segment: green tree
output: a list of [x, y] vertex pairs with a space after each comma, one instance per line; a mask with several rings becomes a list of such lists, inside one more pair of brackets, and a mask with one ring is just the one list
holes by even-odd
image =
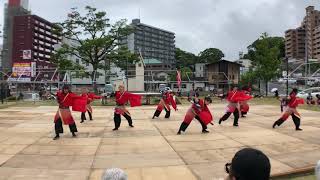
[[85, 68], [79, 64], [75, 62], [70, 59], [69, 58], [67, 51], [67, 48], [63, 47], [66, 45], [62, 45], [60, 48], [56, 49], [55, 53], [52, 54], [50, 60], [51, 62], [55, 64], [60, 72], [64, 73], [68, 73], [69, 70], [75, 71], [77, 75], [79, 75], [87, 77], [89, 76], [89, 74], [85, 72]]
[[181, 50], [180, 48], [176, 48], [175, 50], [175, 54], [176, 64], [178, 68], [188, 67], [191, 68], [193, 67], [196, 62], [197, 64], [198, 58], [195, 54]]
[[198, 56], [199, 56], [199, 61], [203, 63], [214, 63], [218, 61], [223, 60], [221, 59], [225, 56], [224, 54], [220, 49], [214, 48], [210, 48], [206, 49], [204, 51], [200, 52]]
[[240, 79], [241, 85], [246, 86], [253, 84], [257, 82], [257, 76], [256, 72], [251, 69], [249, 71], [241, 75], [241, 81]]
[[[74, 55], [80, 59], [83, 63], [87, 63], [93, 66], [93, 70], [90, 74], [93, 84], [94, 89], [96, 90], [96, 74], [98, 69], [107, 69], [106, 65], [112, 62], [106, 63], [104, 62], [113, 60], [113, 62], [118, 63], [120, 62], [119, 58], [123, 58], [122, 60], [129, 60], [133, 57], [129, 51], [121, 48], [120, 40], [127, 37], [133, 30], [128, 24], [127, 26], [126, 20], [122, 20], [118, 21], [111, 25], [108, 17], [107, 19], [107, 13], [104, 11], [99, 11], [95, 8], [89, 6], [85, 7], [86, 13], [81, 15], [76, 8], [73, 8], [64, 22], [60, 24], [62, 28], [61, 34], [66, 38], [76, 42], [68, 45], [64, 45], [65, 50], [64, 51], [68, 54]], [[124, 58], [124, 55], [130, 55]], [[116, 58], [119, 61], [115, 61]]]
[[264, 81], [266, 85], [266, 95], [268, 95], [268, 82], [274, 78], [279, 74], [279, 71], [281, 63], [281, 59], [282, 59], [284, 55], [283, 50], [284, 44], [284, 40], [283, 38], [275, 37], [269, 37], [267, 33], [263, 33], [260, 38], [253, 43], [253, 44], [248, 47], [248, 53], [245, 57], [250, 59], [251, 60], [252, 60], [253, 69], [257, 78]]

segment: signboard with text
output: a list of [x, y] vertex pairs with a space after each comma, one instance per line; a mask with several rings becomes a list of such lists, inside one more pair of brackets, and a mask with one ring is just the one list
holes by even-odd
[[36, 73], [36, 63], [34, 62], [15, 62], [17, 63], [13, 63], [12, 72], [12, 74], [10, 80], [13, 81], [21, 81], [26, 82], [31, 81], [31, 77], [35, 77]]

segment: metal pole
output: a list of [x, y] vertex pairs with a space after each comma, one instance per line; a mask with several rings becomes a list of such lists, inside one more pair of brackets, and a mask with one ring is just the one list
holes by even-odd
[[[305, 77], [309, 76], [308, 75], [308, 35], [305, 39], [305, 64], [306, 62], [305, 71]], [[307, 77], [305, 80], [305, 84], [304, 88], [306, 88], [307, 84]]]
[[288, 82], [289, 75], [289, 71], [288, 73], [289, 69], [289, 60], [290, 59], [286, 58], [286, 78], [287, 76], [286, 85], [286, 96], [288, 96], [289, 92], [289, 80]]
[[126, 57], [126, 83], [127, 89], [126, 87], [127, 91], [129, 90], [128, 87], [128, 57]]

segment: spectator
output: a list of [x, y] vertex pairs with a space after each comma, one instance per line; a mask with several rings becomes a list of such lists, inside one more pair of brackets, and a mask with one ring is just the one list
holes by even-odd
[[279, 97], [279, 93], [277, 89], [274, 93], [274, 95], [277, 99]]
[[315, 169], [315, 173], [317, 180], [320, 180], [320, 159], [317, 164]]
[[250, 148], [244, 148], [236, 153], [232, 160], [232, 162], [225, 165], [226, 171], [229, 175], [226, 179], [227, 180], [269, 180], [270, 176], [270, 171], [271, 167], [269, 159], [264, 153], [258, 150]]
[[102, 180], [127, 180], [128, 178], [127, 179], [127, 174], [121, 169], [117, 168], [113, 168], [111, 169], [107, 169], [104, 173], [102, 177]]
[[306, 97], [307, 103], [308, 105], [315, 104], [315, 103], [311, 94], [312, 93], [308, 93], [307, 99]]
[[320, 106], [320, 94], [318, 94], [316, 95], [317, 101], [316, 100], [318, 106], [319, 104]]

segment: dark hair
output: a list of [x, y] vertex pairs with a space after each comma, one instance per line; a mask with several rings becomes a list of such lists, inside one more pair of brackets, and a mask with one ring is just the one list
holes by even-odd
[[262, 151], [256, 149], [250, 148], [244, 148], [236, 153], [232, 160], [231, 166], [231, 170], [230, 174], [238, 179], [245, 180], [269, 180], [270, 176], [270, 171], [271, 167], [269, 159]]
[[204, 100], [210, 102], [208, 103], [212, 103], [212, 100], [210, 96], [206, 96]]
[[68, 85], [63, 85], [62, 91], [63, 90], [69, 90], [67, 91], [71, 92], [70, 86]]
[[297, 88], [293, 88], [292, 92], [297, 93], [298, 93], [298, 89]]

